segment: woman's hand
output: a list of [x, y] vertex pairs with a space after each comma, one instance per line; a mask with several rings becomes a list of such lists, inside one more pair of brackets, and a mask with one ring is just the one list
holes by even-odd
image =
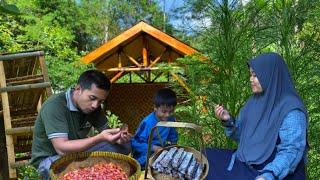
[[227, 121], [231, 117], [229, 112], [225, 109], [224, 108], [223, 106], [218, 104], [218, 105], [215, 106], [215, 116], [219, 119], [223, 121]]

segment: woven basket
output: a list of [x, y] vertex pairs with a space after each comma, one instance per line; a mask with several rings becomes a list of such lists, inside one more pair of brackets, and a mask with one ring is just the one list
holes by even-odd
[[[209, 164], [205, 154], [201, 153], [201, 152], [205, 152], [204, 149], [204, 143], [201, 135], [200, 141], [201, 145], [200, 146], [200, 151], [198, 151], [193, 148], [185, 146], [174, 145], [172, 146], [165, 147], [160, 151], [150, 156], [151, 152], [151, 142], [153, 138], [154, 131], [159, 127], [164, 127], [185, 128], [189, 128], [195, 130], [197, 133], [202, 134], [202, 128], [196, 124], [183, 122], [175, 122], [159, 121], [151, 130], [148, 140], [147, 161], [145, 169], [145, 174], [144, 176], [146, 180], [146, 178], [151, 176], [152, 179], [167, 180], [177, 180], [180, 178], [176, 178], [166, 174], [157, 172], [152, 169], [151, 167], [152, 163], [156, 160], [163, 150], [167, 150], [173, 147], [184, 148], [185, 151], [192, 152], [198, 162], [200, 162], [204, 165], [202, 174], [200, 178], [201, 180], [205, 179], [209, 171]], [[161, 138], [157, 132], [157, 134], [159, 139]]]
[[203, 172], [200, 178], [201, 180], [205, 179], [208, 173], [209, 169], [209, 164], [207, 159], [202, 153], [202, 157], [201, 154], [201, 153], [193, 148], [184, 146], [180, 146], [176, 145], [174, 146], [169, 146], [162, 149], [162, 150], [155, 153], [149, 158], [149, 166], [148, 166], [150, 174], [153, 179], [166, 180], [179, 180], [179, 178], [176, 178], [166, 174], [155, 171], [151, 168], [152, 164], [158, 157], [162, 152], [164, 150], [170, 151], [169, 150], [170, 148], [175, 147], [180, 148], [184, 148], [184, 150], [188, 152], [192, 152], [198, 162], [202, 162], [203, 166], [204, 164]]
[[81, 168], [92, 166], [97, 163], [100, 162], [111, 162], [116, 163], [122, 167], [122, 168], [127, 174], [130, 180], [138, 180], [141, 174], [141, 168], [138, 162], [134, 159], [128, 156], [122, 154], [110, 152], [81, 152], [79, 153], [74, 153], [68, 154], [62, 157], [53, 163], [50, 168], [50, 176], [52, 180], [57, 180], [65, 174], [70, 171]]

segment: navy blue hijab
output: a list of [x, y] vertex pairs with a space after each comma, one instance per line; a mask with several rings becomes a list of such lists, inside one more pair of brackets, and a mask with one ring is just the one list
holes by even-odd
[[301, 110], [307, 116], [306, 108], [297, 93], [289, 73], [288, 67], [281, 56], [275, 53], [266, 53], [258, 56], [248, 62], [248, 64], [256, 74], [264, 92], [258, 94], [254, 94], [250, 97], [245, 105], [241, 110], [241, 129], [240, 142], [237, 151], [237, 157], [239, 160], [248, 164], [260, 164], [266, 161], [271, 155], [275, 148], [280, 127], [286, 115], [291, 111], [295, 109]]

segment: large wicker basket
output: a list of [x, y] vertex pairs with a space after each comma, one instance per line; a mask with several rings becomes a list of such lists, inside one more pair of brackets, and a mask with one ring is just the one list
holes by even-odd
[[208, 174], [209, 170], [209, 163], [205, 154], [201, 153], [201, 151], [205, 153], [203, 140], [201, 137], [200, 142], [201, 142], [200, 151], [197, 150], [191, 147], [175, 145], [166, 147], [151, 156], [150, 157], [151, 147], [151, 141], [153, 137], [154, 131], [157, 127], [173, 127], [186, 128], [190, 128], [201, 134], [202, 133], [202, 129], [201, 127], [197, 125], [192, 123], [176, 122], [167, 122], [161, 121], [156, 124], [156, 125], [151, 131], [149, 136], [148, 143], [147, 161], [145, 169], [145, 178], [150, 177], [153, 179], [160, 180], [177, 180], [180, 178], [176, 178], [166, 174], [157, 172], [152, 169], [152, 164], [157, 158], [164, 150], [168, 150], [173, 147], [181, 148], [185, 148], [183, 149], [188, 152], [192, 152], [195, 157], [197, 161], [203, 165], [203, 170], [200, 178], [201, 180], [205, 179]]
[[130, 180], [138, 180], [141, 174], [141, 168], [138, 162], [134, 159], [128, 156], [122, 154], [110, 152], [82, 152], [78, 153], [74, 153], [68, 154], [62, 157], [53, 163], [50, 168], [50, 176], [52, 180], [57, 180], [62, 178], [65, 173], [66, 173], [73, 170], [94, 165], [95, 163], [102, 162], [112, 162], [117, 164], [121, 166], [124, 171], [126, 172]]

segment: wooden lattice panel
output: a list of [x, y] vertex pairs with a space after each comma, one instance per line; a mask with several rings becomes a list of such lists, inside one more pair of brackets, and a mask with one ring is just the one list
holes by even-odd
[[166, 83], [134, 84], [120, 84], [116, 83], [112, 85], [111, 91], [108, 96], [107, 101], [107, 109], [111, 111], [113, 114], [117, 115], [122, 122], [128, 124], [130, 133], [134, 133], [140, 122], [146, 116], [153, 111], [153, 101], [154, 95], [158, 89], [166, 87]]
[[[6, 157], [4, 162], [8, 162], [2, 167], [0, 166], [1, 177], [5, 179], [10, 178], [16, 178], [16, 173], [15, 168], [19, 161], [29, 159], [32, 145], [32, 131], [39, 108], [47, 96], [51, 95], [51, 90], [47, 70], [45, 66], [44, 56], [44, 52], [40, 51], [25, 52], [0, 55], [1, 75], [1, 85], [0, 89], [1, 95], [0, 103], [3, 105], [0, 108], [1, 119], [0, 126], [1, 134], [0, 139], [1, 147], [1, 153]], [[6, 172], [8, 169], [8, 178]], [[18, 158], [16, 155], [20, 153]]]

